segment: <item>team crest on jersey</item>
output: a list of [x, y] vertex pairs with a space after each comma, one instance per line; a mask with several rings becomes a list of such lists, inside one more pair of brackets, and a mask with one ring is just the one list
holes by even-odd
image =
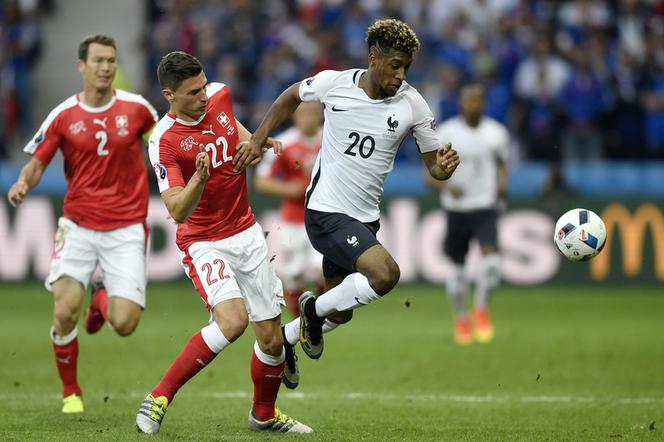
[[72, 135], [76, 135], [82, 132], [88, 131], [87, 130], [87, 129], [84, 122], [83, 121], [80, 121], [70, 124], [69, 128], [70, 132]]
[[221, 112], [217, 117], [217, 121], [223, 126], [221, 127], [225, 127], [229, 124], [230, 120], [229, 117], [224, 113], [226, 112]]
[[185, 151], [190, 151], [197, 143], [193, 137], [194, 136], [190, 136], [185, 139], [181, 141], [180, 145], [183, 149]]
[[159, 181], [163, 181], [166, 177], [167, 175], [167, 171], [165, 167], [160, 163], [156, 163], [154, 166], [154, 170]]
[[118, 130], [118, 135], [121, 136], [126, 136], [129, 134], [128, 127], [128, 116], [126, 115], [116, 115], [115, 118], [116, 127]]
[[387, 122], [388, 127], [388, 131], [394, 133], [399, 124], [399, 121], [394, 118], [396, 116], [394, 115], [388, 117]]

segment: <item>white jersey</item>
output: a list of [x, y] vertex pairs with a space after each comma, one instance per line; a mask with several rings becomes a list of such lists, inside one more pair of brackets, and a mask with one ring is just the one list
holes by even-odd
[[441, 146], [435, 127], [434, 117], [425, 101], [415, 88], [404, 82], [395, 96], [376, 100], [369, 98], [359, 86], [359, 79], [365, 71], [360, 68], [344, 71], [325, 70], [300, 83], [299, 96], [304, 101], [320, 101], [325, 105], [322, 144], [306, 194], [306, 207], [313, 210], [345, 214], [362, 222], [372, 222], [379, 219], [379, 204], [383, 191], [383, 180], [393, 168], [395, 155], [404, 137], [412, 131], [421, 153], [433, 151]]
[[509, 135], [507, 130], [503, 125], [488, 117], [483, 117], [477, 127], [470, 127], [462, 117], [458, 116], [445, 121], [439, 128], [438, 133], [441, 138], [452, 143], [460, 158], [460, 163], [453, 175], [446, 182], [445, 189], [452, 187], [462, 188], [463, 195], [455, 199], [446, 189], [441, 194], [441, 204], [447, 210], [463, 212], [494, 207], [497, 201], [498, 167], [498, 161], [506, 161], [509, 147]]

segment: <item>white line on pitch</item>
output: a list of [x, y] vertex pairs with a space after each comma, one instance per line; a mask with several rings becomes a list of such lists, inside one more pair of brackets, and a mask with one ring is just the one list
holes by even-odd
[[[645, 404], [664, 403], [664, 397], [635, 397], [627, 398], [584, 396], [552, 396], [542, 395], [532, 396], [456, 395], [434, 394], [403, 394], [352, 392], [344, 393], [312, 393], [282, 391], [278, 397], [285, 399], [310, 400], [338, 399], [345, 400], [398, 401], [442, 402], [463, 403], [511, 403], [515, 402], [526, 403], [609, 403], [625, 405], [634, 404]], [[253, 393], [249, 391], [237, 391], [233, 392], [202, 392], [198, 393], [184, 392], [180, 396], [199, 398], [226, 399], [252, 399]], [[61, 398], [59, 394], [13, 393], [0, 393], [0, 400], [43, 399]], [[122, 397], [141, 398], [145, 396], [147, 392], [130, 392], [123, 394], [115, 394], [111, 392], [109, 397]]]

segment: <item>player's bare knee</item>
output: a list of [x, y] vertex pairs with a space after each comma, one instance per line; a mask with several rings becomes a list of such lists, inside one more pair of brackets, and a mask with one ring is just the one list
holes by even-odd
[[398, 265], [395, 261], [391, 260], [376, 268], [368, 277], [369, 283], [372, 288], [378, 295], [382, 296], [388, 293], [396, 285], [400, 278], [400, 269]]
[[138, 318], [134, 318], [124, 317], [126, 318], [116, 319], [110, 321], [113, 328], [118, 335], [124, 337], [131, 335], [134, 332], [138, 325]]
[[55, 304], [54, 313], [54, 325], [58, 334], [62, 335], [71, 332], [75, 327], [79, 317], [79, 309], [70, 306], [64, 303]]
[[345, 311], [337, 312], [327, 316], [327, 319], [337, 324], [344, 324], [350, 322], [353, 316], [353, 312], [352, 310], [349, 310]]
[[239, 338], [243, 334], [246, 329], [248, 325], [248, 318], [236, 317], [235, 318], [231, 318], [215, 319], [215, 321], [219, 327], [223, 334], [229, 342], [233, 342]]
[[274, 356], [278, 356], [281, 354], [283, 345], [283, 339], [281, 333], [277, 333], [277, 334], [265, 336], [261, 336], [257, 337], [257, 341], [260, 349], [265, 353]]

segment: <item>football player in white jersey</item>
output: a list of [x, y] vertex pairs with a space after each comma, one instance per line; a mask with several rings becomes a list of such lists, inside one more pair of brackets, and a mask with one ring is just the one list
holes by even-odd
[[417, 36], [405, 23], [394, 19], [377, 20], [367, 31], [368, 68], [343, 71], [323, 71], [288, 88], [275, 101], [251, 139], [247, 155], [250, 150], [256, 152], [271, 132], [290, 117], [301, 101], [320, 101], [326, 106], [322, 144], [306, 194], [305, 226], [312, 245], [324, 256], [323, 265], [326, 293], [317, 298], [307, 291], [299, 299], [301, 317], [286, 325], [286, 340], [293, 345], [299, 339], [305, 352], [310, 358], [319, 359], [323, 350], [322, 334], [351, 319], [353, 309], [364, 306], [388, 293], [399, 280], [400, 270], [396, 262], [375, 237], [379, 227], [379, 201], [383, 191], [383, 181], [393, 167], [395, 155], [404, 137], [410, 132], [414, 135], [426, 166], [433, 179], [448, 180], [460, 162], [450, 144], [442, 145], [436, 132], [433, 115], [421, 95], [405, 81], [414, 53], [420, 48]]
[[[451, 301], [455, 319], [454, 339], [457, 344], [463, 345], [473, 343], [473, 337], [480, 343], [490, 342], [494, 335], [494, 328], [489, 318], [488, 301], [491, 291], [498, 285], [500, 278], [500, 262], [497, 243], [498, 204], [502, 204], [507, 188], [507, 168], [506, 164], [509, 142], [509, 133], [503, 125], [492, 119], [483, 115], [485, 106], [483, 86], [476, 84], [464, 86], [460, 95], [460, 105], [461, 115], [450, 119], [441, 124], [438, 131], [440, 137], [449, 140], [459, 147], [459, 154], [465, 159], [454, 175], [445, 183], [429, 180], [430, 185], [440, 191], [441, 203], [447, 215], [447, 232], [443, 248], [453, 264], [446, 278], [446, 290]], [[480, 246], [482, 257], [476, 281], [473, 314], [469, 317], [467, 295], [468, 289], [464, 271], [466, 257], [471, 239], [476, 239]]]

